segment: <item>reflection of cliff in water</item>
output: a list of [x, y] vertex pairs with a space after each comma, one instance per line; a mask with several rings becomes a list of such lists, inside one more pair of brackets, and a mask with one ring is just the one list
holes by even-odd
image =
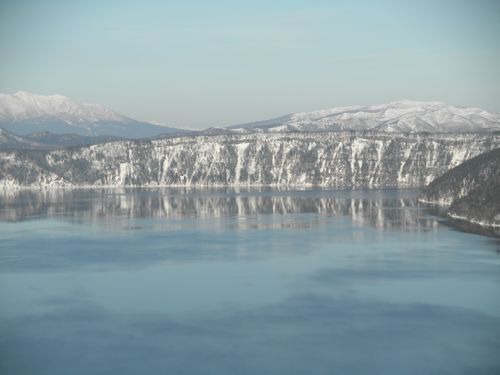
[[[48, 217], [67, 221], [106, 222], [122, 219], [149, 218], [156, 219], [208, 219], [245, 217], [250, 218], [275, 216], [289, 214], [312, 214], [323, 216], [339, 216], [350, 217], [355, 224], [372, 226], [380, 228], [402, 227], [408, 230], [428, 230], [437, 226], [437, 220], [427, 214], [426, 210], [418, 206], [415, 194], [378, 191], [355, 192], [341, 191], [304, 191], [300, 192], [256, 191], [239, 193], [232, 191], [215, 191], [205, 192], [175, 189], [139, 190], [105, 189], [101, 190], [68, 190], [3, 192], [0, 196], [0, 221], [17, 221]], [[236, 225], [254, 226], [259, 227], [259, 221], [245, 224], [239, 220]]]

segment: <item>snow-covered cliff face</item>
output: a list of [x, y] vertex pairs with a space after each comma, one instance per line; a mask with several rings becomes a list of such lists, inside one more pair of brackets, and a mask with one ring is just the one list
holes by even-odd
[[53, 151], [21, 151], [0, 153], [0, 187], [77, 186], [243, 186], [260, 185], [285, 186], [297, 185], [310, 186], [353, 187], [421, 187], [471, 157], [500, 146], [500, 135], [421, 135], [354, 133], [280, 133], [236, 135], [184, 137], [147, 141], [122, 141], [79, 148]]

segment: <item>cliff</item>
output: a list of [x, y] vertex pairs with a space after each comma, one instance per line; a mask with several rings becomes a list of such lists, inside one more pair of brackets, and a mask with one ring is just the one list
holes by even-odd
[[500, 135], [460, 134], [406, 134], [355, 132], [302, 133], [251, 134], [178, 137], [143, 141], [120, 141], [83, 147], [49, 151], [20, 151], [0, 152], [0, 187], [9, 188], [31, 187], [176, 186], [256, 186], [261, 185], [280, 186], [379, 187], [422, 187], [464, 161], [487, 151], [500, 147]]

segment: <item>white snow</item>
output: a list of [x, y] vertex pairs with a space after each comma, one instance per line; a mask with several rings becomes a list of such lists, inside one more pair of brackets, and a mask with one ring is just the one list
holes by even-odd
[[[404, 135], [386, 134], [368, 135], [345, 133], [250, 134], [165, 138], [146, 143], [129, 141], [120, 141], [68, 150], [58, 150], [47, 152], [45, 159], [48, 166], [40, 165], [28, 155], [24, 158], [14, 152], [0, 152], [3, 164], [0, 188], [26, 187], [71, 186], [77, 181], [78, 187], [99, 186], [229, 186], [313, 186], [348, 187], [418, 187], [425, 183], [425, 177], [432, 174], [437, 177], [453, 167], [452, 163], [464, 155], [468, 158], [500, 146], [500, 135]], [[69, 159], [87, 164], [91, 171], [68, 171], [65, 166]], [[17, 171], [29, 164], [34, 175], [29, 179], [19, 179]], [[426, 158], [426, 163], [421, 165], [414, 164], [421, 158]], [[400, 168], [404, 163], [408, 166], [403, 172]]]
[[[473, 132], [478, 132], [500, 130], [500, 113], [489, 112], [479, 108], [453, 106], [434, 101], [424, 102], [402, 100], [379, 105], [365, 106], [340, 107], [310, 112], [298, 112], [272, 120], [256, 123], [245, 124], [240, 127], [236, 126], [230, 127], [234, 130], [243, 129], [263, 129], [270, 132], [277, 132], [289, 129], [302, 131], [343, 130], [377, 130], [387, 132]], [[262, 127], [262, 123], [266, 124], [273, 123], [272, 127], [266, 126]]]
[[72, 124], [85, 122], [89, 123], [101, 121], [129, 121], [130, 119], [106, 108], [98, 104], [78, 103], [62, 95], [50, 95], [46, 96], [20, 91], [12, 95], [0, 94], [0, 121], [11, 121], [11, 122], [41, 118], [52, 117], [60, 119], [69, 124]]
[[493, 227], [500, 228], [500, 224], [490, 222], [486, 221], [482, 221], [465, 216], [463, 216], [451, 213], [446, 214], [452, 218], [458, 220], [467, 221], [471, 223], [476, 224], [483, 227]]

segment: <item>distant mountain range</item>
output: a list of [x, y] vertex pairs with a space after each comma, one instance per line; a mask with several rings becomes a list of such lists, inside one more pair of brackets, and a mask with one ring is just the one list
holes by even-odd
[[437, 133], [489, 132], [494, 131], [500, 131], [500, 113], [489, 112], [480, 108], [452, 106], [439, 102], [420, 102], [403, 100], [380, 105], [341, 107], [310, 112], [298, 112], [268, 120], [237, 125], [228, 128], [234, 131], [248, 132], [319, 131], [327, 131], [366, 130], [383, 132], [416, 133], [422, 132]]
[[50, 149], [74, 146], [83, 146], [121, 139], [156, 138], [182, 136], [209, 136], [256, 133], [309, 132], [367, 131], [377, 133], [484, 133], [500, 131], [500, 114], [477, 108], [450, 106], [439, 102], [398, 101], [380, 105], [341, 107], [310, 112], [299, 112], [268, 120], [225, 127], [214, 127], [197, 131], [156, 125], [151, 123], [138, 121], [113, 111], [99, 104], [79, 103], [61, 95], [44, 96], [21, 91], [12, 95], [0, 94], [0, 129], [4, 130], [0, 135], [0, 149]]
[[24, 137], [16, 135], [3, 129], [0, 129], [0, 150], [5, 150], [28, 149], [43, 149], [43, 146]]
[[156, 125], [135, 120], [120, 114], [98, 104], [79, 103], [61, 95], [54, 95], [44, 96], [21, 91], [12, 95], [0, 94], [0, 128], [19, 135], [25, 135], [35, 132], [47, 132], [59, 134], [67, 133], [84, 136], [116, 136], [126, 138], [147, 138], [160, 135], [181, 132], [186, 133], [186, 130]]
[[97, 136], [86, 136], [74, 134], [58, 134], [45, 131], [43, 132], [36, 132], [28, 134], [29, 135], [20, 136], [0, 128], [0, 151], [7, 150], [46, 150], [70, 147], [86, 146], [91, 145], [115, 141], [124, 139], [123, 137], [109, 136], [105, 135]]

